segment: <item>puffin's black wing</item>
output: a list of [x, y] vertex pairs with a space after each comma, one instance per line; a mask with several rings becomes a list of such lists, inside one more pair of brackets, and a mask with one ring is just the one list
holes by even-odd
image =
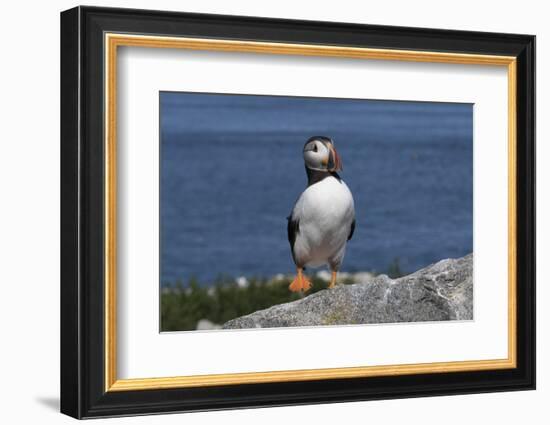
[[294, 246], [297, 234], [299, 233], [299, 222], [297, 219], [293, 219], [292, 215], [291, 215], [287, 217], [288, 222], [287, 225], [287, 230], [288, 240], [290, 244], [293, 258], [294, 258]]
[[351, 227], [350, 232], [348, 236], [348, 241], [351, 240], [354, 233], [356, 222], [354, 218], [351, 225]]

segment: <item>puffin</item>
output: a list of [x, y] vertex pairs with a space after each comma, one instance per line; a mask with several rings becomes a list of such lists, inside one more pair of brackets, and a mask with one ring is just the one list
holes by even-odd
[[311, 282], [304, 274], [305, 267], [319, 267], [327, 264], [331, 271], [330, 289], [336, 285], [337, 274], [343, 261], [347, 242], [352, 238], [355, 228], [355, 216], [354, 201], [351, 191], [337, 172], [343, 170], [342, 161], [335, 148], [334, 142], [330, 137], [322, 136], [313, 136], [306, 141], [303, 150], [303, 155], [308, 182], [307, 187], [298, 198], [288, 219], [287, 231], [293, 260], [296, 266], [296, 276], [288, 288], [291, 292], [308, 291], [311, 287]]

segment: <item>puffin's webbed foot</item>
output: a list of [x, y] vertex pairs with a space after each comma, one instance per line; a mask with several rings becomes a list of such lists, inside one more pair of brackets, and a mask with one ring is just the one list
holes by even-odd
[[293, 292], [297, 292], [302, 291], [306, 292], [307, 291], [312, 287], [311, 283], [307, 277], [303, 274], [302, 268], [298, 268], [297, 270], [297, 274], [295, 278], [289, 286], [289, 290]]

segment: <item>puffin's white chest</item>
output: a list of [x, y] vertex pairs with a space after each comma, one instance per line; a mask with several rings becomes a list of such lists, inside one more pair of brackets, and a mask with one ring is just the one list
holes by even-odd
[[352, 220], [353, 206], [353, 200], [351, 192], [343, 180], [338, 180], [333, 177], [328, 177], [319, 182], [308, 187], [302, 194], [296, 204], [296, 211], [300, 219], [300, 223], [309, 223], [314, 224], [325, 229], [330, 229], [334, 227], [339, 227], [349, 215]]
[[317, 266], [325, 263], [337, 257], [342, 256], [354, 216], [354, 203], [352, 195], [348, 187], [343, 181], [331, 176], [326, 178], [321, 181], [310, 186], [303, 192], [296, 204], [292, 215], [299, 220], [299, 233], [296, 240], [294, 251], [296, 256], [302, 258], [303, 262], [311, 266]]

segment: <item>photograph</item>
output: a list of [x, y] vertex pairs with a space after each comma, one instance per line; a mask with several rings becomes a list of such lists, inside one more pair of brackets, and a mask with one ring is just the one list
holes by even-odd
[[161, 332], [357, 325], [408, 322], [473, 321], [473, 104], [395, 100], [387, 100], [161, 91], [159, 95], [160, 147], [160, 327]]

